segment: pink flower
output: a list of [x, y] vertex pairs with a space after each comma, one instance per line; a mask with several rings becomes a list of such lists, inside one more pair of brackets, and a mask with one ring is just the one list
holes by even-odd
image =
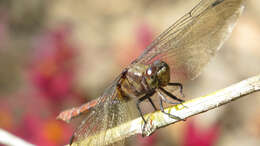
[[186, 130], [184, 137], [183, 146], [212, 146], [216, 143], [219, 136], [219, 125], [216, 124], [211, 127], [208, 129], [203, 131], [197, 126], [196, 125], [193, 121], [189, 121], [187, 125]]
[[142, 48], [142, 51], [152, 42], [154, 38], [152, 29], [151, 28], [147, 23], [141, 23], [138, 27], [136, 31], [136, 37], [137, 43], [140, 48], [141, 50]]
[[44, 96], [45, 98], [59, 102], [70, 96], [67, 96], [73, 94], [73, 85], [75, 70], [75, 63], [73, 62], [76, 56], [76, 49], [69, 41], [70, 32], [67, 26], [50, 31], [38, 38], [34, 48], [34, 55], [31, 61], [32, 63], [30, 67], [30, 78], [32, 82]]
[[69, 125], [62, 122], [56, 120], [55, 116], [51, 116], [50, 118], [45, 119], [37, 115], [28, 113], [24, 118], [20, 125], [20, 129], [18, 130], [17, 135], [30, 142], [37, 145], [42, 146], [48, 145], [49, 146], [63, 145], [68, 143], [70, 137], [72, 133], [72, 129], [69, 126]]

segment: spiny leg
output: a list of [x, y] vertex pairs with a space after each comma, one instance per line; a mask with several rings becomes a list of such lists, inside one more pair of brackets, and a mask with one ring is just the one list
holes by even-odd
[[145, 123], [146, 125], [146, 120], [144, 119], [143, 114], [142, 112], [139, 104], [145, 100], [146, 99], [150, 100], [149, 101], [152, 105], [154, 109], [154, 110], [158, 110], [157, 109], [155, 105], [151, 99], [150, 97], [154, 95], [155, 91], [154, 91], [150, 93], [145, 95], [137, 100], [137, 103], [136, 103], [138, 111], [139, 111], [140, 115]]
[[159, 87], [159, 89], [165, 93], [165, 94], [173, 99], [178, 101], [182, 103], [183, 102], [185, 101], [183, 100], [178, 98], [169, 92], [164, 89], [165, 88]]
[[[144, 125], [142, 131], [144, 131], [145, 127], [146, 127], [147, 121], [144, 119], [143, 114], [142, 112], [139, 104], [146, 99], [150, 100], [149, 101], [152, 105], [155, 110], [157, 110], [156, 106], [155, 105], [151, 99], [150, 97], [155, 93], [155, 92], [156, 91], [152, 92], [149, 94], [145, 95], [137, 100], [137, 104], [136, 102], [137, 108], [138, 110], [140, 115], [142, 118], [144, 122]], [[143, 134], [141, 135], [144, 136]], [[145, 132], [141, 132], [143, 133]]]
[[[184, 106], [185, 108], [186, 106], [181, 103], [186, 102], [183, 100], [178, 98], [174, 95], [164, 89], [165, 88], [159, 87], [159, 89], [163, 91], [165, 94], [173, 99], [178, 101], [177, 105], [178, 104], [180, 104]], [[164, 98], [164, 100], [166, 103], [175, 104], [177, 104], [168, 100], [166, 99], [168, 98]]]
[[[183, 119], [179, 117], [166, 112], [165, 111], [163, 105], [163, 99], [165, 102], [168, 101], [161, 93], [162, 92], [158, 91], [158, 95], [160, 96], [160, 108], [161, 112], [162, 112], [170, 117], [174, 119], [180, 120], [184, 120]], [[178, 103], [170, 103], [173, 104], [180, 104]]]
[[[175, 102], [169, 100], [164, 96], [163, 95], [160, 90], [158, 91], [162, 100], [167, 103], [174, 105], [181, 104], [182, 102], [181, 101]], [[176, 98], [177, 98], [177, 97], [176, 96]]]
[[168, 83], [168, 86], [176, 86], [180, 88], [180, 92], [183, 97], [184, 97], [183, 90], [183, 85], [180, 83]]
[[146, 120], [144, 119], [143, 114], [140, 107], [140, 103], [144, 101], [147, 97], [147, 95], [146, 95], [142, 97], [137, 100], [136, 105], [140, 115], [142, 118], [145, 124], [146, 124]]
[[155, 111], [157, 110], [157, 109], [151, 98], [149, 98], [152, 96], [147, 97], [149, 101], [152, 105]]

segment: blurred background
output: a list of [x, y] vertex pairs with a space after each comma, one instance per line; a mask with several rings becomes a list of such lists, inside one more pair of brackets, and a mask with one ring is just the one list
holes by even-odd
[[[21, 1], [13, 0], [0, 0], [0, 127], [12, 133], [33, 144], [54, 146], [67, 144], [76, 124], [68, 124], [56, 120], [56, 116], [63, 110], [83, 103], [99, 96], [107, 85], [119, 74], [122, 69], [141, 53], [148, 44], [165, 29], [186, 13], [200, 1], [198, 0], [111, 0], [107, 1], [97, 0], [58, 0], [54, 1], [48, 0], [25, 0]], [[255, 93], [222, 107], [189, 119], [185, 122], [178, 123], [159, 130], [148, 138], [134, 137], [129, 140], [128, 145], [151, 146], [260, 146], [260, 93]], [[234, 30], [231, 37], [222, 48], [218, 54], [204, 70], [200, 77], [190, 82], [183, 88], [187, 99], [207, 94], [230, 85], [239, 81], [260, 73], [260, 0], [248, 0], [246, 9]]]

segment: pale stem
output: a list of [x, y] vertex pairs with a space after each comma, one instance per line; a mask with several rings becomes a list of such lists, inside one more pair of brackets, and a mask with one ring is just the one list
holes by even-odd
[[[258, 75], [247, 79], [223, 89], [212, 93], [205, 96], [200, 97], [190, 100], [178, 105], [169, 107], [164, 110], [169, 113], [179, 117], [183, 119], [202, 113], [228, 103], [246, 95], [253, 93], [260, 90], [260, 75]], [[158, 129], [174, 123], [181, 120], [174, 119], [165, 114], [160, 111], [155, 111], [155, 112], [144, 115], [148, 122], [146, 126], [143, 131], [144, 122], [141, 117], [122, 124], [117, 127], [111, 129], [105, 130], [107, 137], [104, 137], [104, 131], [99, 134], [89, 137], [79, 142], [71, 144], [76, 146], [77, 144], [84, 145], [88, 144], [91, 139], [96, 138], [100, 135], [102, 135], [107, 144], [115, 142], [136, 134], [143, 134], [147, 136], [151, 134]]]

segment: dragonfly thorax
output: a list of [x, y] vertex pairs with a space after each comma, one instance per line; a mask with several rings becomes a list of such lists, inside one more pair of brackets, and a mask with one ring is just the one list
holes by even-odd
[[148, 65], [142, 64], [134, 64], [133, 66], [129, 67], [123, 79], [120, 84], [121, 90], [122, 90], [122, 94], [128, 97], [139, 97], [145, 95], [145, 94], [154, 92], [156, 88], [162, 87], [167, 85], [169, 83], [170, 77], [170, 71], [169, 67], [165, 62], [161, 61], [158, 60]]

